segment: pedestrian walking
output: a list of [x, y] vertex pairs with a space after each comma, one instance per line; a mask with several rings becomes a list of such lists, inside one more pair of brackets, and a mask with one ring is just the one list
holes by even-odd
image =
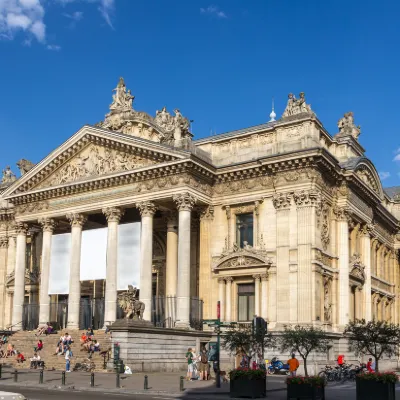
[[66, 372], [71, 372], [70, 369], [70, 359], [72, 355], [72, 353], [69, 346], [67, 346], [67, 348], [65, 352], [66, 369]]
[[203, 380], [208, 380], [208, 371], [209, 367], [208, 360], [208, 353], [205, 347], [204, 346], [200, 353], [200, 379]]
[[293, 352], [291, 359], [288, 360], [287, 363], [289, 366], [289, 370], [291, 378], [296, 376], [297, 369], [299, 368], [299, 362], [296, 358], [294, 353]]
[[188, 350], [185, 356], [185, 357], [187, 360], [188, 367], [187, 370], [187, 377], [186, 379], [190, 381], [192, 380], [193, 368], [193, 357], [192, 348], [188, 348]]

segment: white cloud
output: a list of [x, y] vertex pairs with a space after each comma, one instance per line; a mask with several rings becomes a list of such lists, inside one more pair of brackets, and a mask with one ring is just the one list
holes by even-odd
[[391, 173], [390, 175], [390, 172], [379, 172], [380, 179], [383, 180], [384, 180], [390, 177]]
[[43, 20], [45, 12], [40, 0], [0, 0], [0, 36], [7, 39], [13, 39], [16, 33], [21, 32], [29, 32], [40, 42], [44, 42], [46, 27]]
[[227, 17], [226, 13], [219, 9], [218, 6], [212, 5], [211, 5], [206, 8], [200, 8], [200, 12], [203, 14], [205, 14], [219, 18], [227, 18]]
[[67, 18], [68, 18], [76, 22], [81, 20], [83, 17], [83, 12], [79, 11], [77, 11], [70, 14], [64, 13], [63, 15]]
[[45, 47], [49, 50], [54, 51], [60, 51], [61, 49], [62, 48], [58, 45], [48, 45]]

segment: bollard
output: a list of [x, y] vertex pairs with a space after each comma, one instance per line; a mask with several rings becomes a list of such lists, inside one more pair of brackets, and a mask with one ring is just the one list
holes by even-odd
[[15, 370], [14, 375], [14, 382], [18, 382], [18, 372], [19, 371]]
[[148, 377], [146, 374], [144, 377], [144, 390], [148, 390]]
[[43, 384], [43, 370], [40, 370], [39, 375], [39, 384]]
[[91, 382], [91, 387], [94, 387], [94, 372], [92, 372], [91, 375], [91, 381], [90, 384]]
[[117, 370], [116, 377], [116, 387], [119, 388], [120, 388], [120, 375], [118, 371]]
[[184, 391], [184, 377], [182, 376], [180, 376], [180, 391]]
[[0, 380], [2, 377], [2, 364], [0, 364]]
[[66, 375], [65, 371], [62, 371], [62, 385], [65, 386], [66, 382]]

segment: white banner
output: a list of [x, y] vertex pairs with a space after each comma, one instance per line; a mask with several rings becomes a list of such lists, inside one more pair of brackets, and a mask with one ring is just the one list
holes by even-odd
[[139, 288], [140, 278], [140, 233], [141, 223], [137, 222], [133, 223], [119, 225], [118, 238], [118, 279], [117, 290], [124, 290], [128, 289], [128, 285], [132, 285]]
[[107, 242], [107, 236], [108, 228], [87, 230], [82, 232], [81, 252], [80, 271], [80, 280], [82, 281], [106, 279], [106, 264]]
[[69, 294], [70, 260], [71, 238], [71, 233], [66, 234], [52, 235], [51, 258], [50, 262], [49, 285], [48, 294]]

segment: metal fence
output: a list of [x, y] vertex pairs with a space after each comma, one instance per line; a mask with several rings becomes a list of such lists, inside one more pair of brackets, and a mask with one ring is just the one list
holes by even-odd
[[88, 298], [82, 298], [80, 304], [80, 316], [79, 325], [80, 329], [86, 329], [90, 327], [94, 329], [100, 329], [104, 327], [105, 302], [104, 298], [96, 298], [92, 299]]
[[66, 300], [64, 301], [57, 302], [53, 303], [50, 303], [50, 323], [56, 331], [57, 330], [61, 330], [66, 328], [67, 327], [68, 319], [68, 301]]
[[22, 330], [26, 330], [30, 331], [34, 330], [38, 327], [39, 323], [39, 305], [37, 304], [24, 304], [23, 307], [22, 328]]

